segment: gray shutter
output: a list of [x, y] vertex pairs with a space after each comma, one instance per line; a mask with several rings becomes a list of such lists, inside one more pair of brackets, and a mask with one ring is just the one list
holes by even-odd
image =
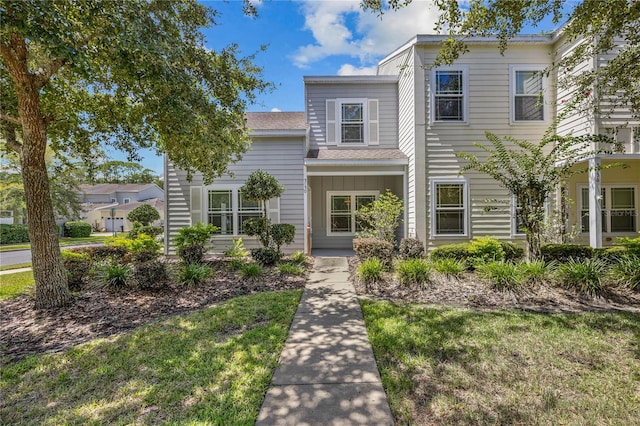
[[191, 224], [194, 225], [197, 223], [202, 222], [202, 187], [198, 186], [192, 186], [190, 189], [190, 204], [191, 220]]
[[368, 99], [368, 127], [369, 141], [369, 145], [379, 145], [379, 123], [378, 100], [376, 99]]
[[326, 100], [326, 143], [332, 145], [337, 145], [336, 130], [337, 126], [336, 113], [336, 100]]

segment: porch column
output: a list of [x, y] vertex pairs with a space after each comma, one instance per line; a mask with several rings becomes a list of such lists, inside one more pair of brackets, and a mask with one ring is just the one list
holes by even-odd
[[601, 172], [600, 170], [601, 162], [600, 158], [596, 157], [589, 159], [589, 170], [588, 174], [589, 182], [589, 232], [590, 246], [594, 248], [598, 248], [602, 247], [602, 207], [601, 184]]
[[311, 247], [309, 247], [308, 232], [308, 227], [310, 224], [308, 213], [308, 187], [307, 168], [306, 164], [303, 168], [303, 232], [303, 250], [305, 254], [310, 255], [311, 253]]

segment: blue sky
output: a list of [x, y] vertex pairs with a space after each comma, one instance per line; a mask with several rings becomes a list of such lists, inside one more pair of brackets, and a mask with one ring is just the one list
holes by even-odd
[[[242, 12], [241, 0], [221, 1], [200, 1], [218, 11], [217, 24], [205, 31], [207, 47], [218, 50], [232, 43], [237, 43], [243, 56], [258, 52], [254, 62], [263, 68], [263, 78], [276, 84], [275, 91], [258, 96], [256, 104], [249, 106], [249, 111], [304, 111], [303, 75], [339, 75], [374, 74], [378, 61], [416, 35], [434, 33], [433, 27], [437, 19], [437, 10], [430, 0], [415, 0], [407, 7], [395, 12], [388, 12], [381, 19], [371, 12], [365, 12], [361, 9], [359, 0], [298, 0], [294, 1], [274, 0], [257, 3], [258, 17], [247, 17]], [[162, 174], [162, 159], [150, 152], [142, 152], [142, 165], [153, 170], [158, 174]], [[530, 28], [525, 32], [532, 33], [553, 30], [554, 26], [550, 22], [539, 28]], [[267, 45], [267, 51], [259, 52], [261, 45]], [[114, 158], [122, 159], [117, 153], [110, 153]]]

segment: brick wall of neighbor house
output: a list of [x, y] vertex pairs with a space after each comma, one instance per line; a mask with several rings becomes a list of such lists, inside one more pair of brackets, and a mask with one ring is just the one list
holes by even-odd
[[[246, 179], [254, 170], [261, 169], [275, 176], [286, 189], [280, 199], [280, 223], [290, 223], [296, 227], [296, 236], [293, 244], [282, 249], [287, 252], [303, 251], [304, 239], [303, 202], [304, 196], [303, 160], [305, 155], [305, 138], [272, 138], [266, 139], [254, 138], [250, 151], [245, 154], [242, 160], [228, 167], [233, 176], [225, 175], [215, 180], [211, 186], [205, 186], [200, 175], [196, 174], [191, 182], [187, 181], [185, 172], [176, 168], [166, 159], [165, 185], [167, 192], [167, 234], [169, 238], [168, 253], [175, 254], [173, 240], [179, 229], [198, 221], [207, 222], [206, 194], [208, 189], [213, 187], [238, 188], [243, 185]], [[234, 236], [216, 236], [211, 252], [221, 252], [231, 244], [231, 240]], [[200, 214], [193, 204], [197, 204], [192, 198], [192, 191], [200, 192], [202, 204]], [[248, 248], [254, 247], [258, 245], [254, 238], [240, 235]]]

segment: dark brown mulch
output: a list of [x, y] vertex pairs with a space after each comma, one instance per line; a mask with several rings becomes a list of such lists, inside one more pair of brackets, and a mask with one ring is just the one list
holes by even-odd
[[32, 296], [24, 295], [0, 302], [0, 364], [15, 361], [37, 353], [58, 352], [84, 342], [121, 333], [147, 323], [174, 315], [197, 311], [216, 303], [235, 297], [265, 291], [299, 289], [304, 287], [306, 276], [283, 276], [275, 269], [270, 269], [258, 279], [244, 280], [238, 277], [238, 273], [231, 271], [223, 260], [213, 260], [208, 263], [214, 268], [214, 275], [203, 284], [191, 287], [167, 285], [155, 290], [128, 289], [117, 291], [101, 288], [91, 289], [77, 293], [68, 307], [44, 310], [35, 310]]
[[609, 312], [622, 311], [640, 313], [640, 293], [622, 288], [610, 288], [603, 295], [595, 296], [580, 293], [572, 289], [563, 288], [553, 283], [541, 283], [529, 286], [518, 291], [498, 291], [469, 272], [460, 278], [446, 277], [435, 273], [432, 281], [424, 285], [405, 286], [394, 280], [391, 274], [387, 274], [384, 281], [367, 285], [356, 278], [356, 269], [359, 263], [356, 257], [351, 257], [349, 263], [351, 278], [358, 295], [365, 297], [402, 303], [414, 303], [485, 310], [508, 309], [552, 313], [569, 313], [585, 311], [600, 311]]

